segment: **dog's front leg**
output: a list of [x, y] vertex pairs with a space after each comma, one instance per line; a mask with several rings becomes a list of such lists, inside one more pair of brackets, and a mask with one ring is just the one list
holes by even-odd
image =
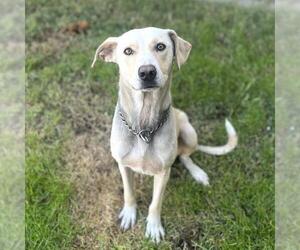
[[151, 204], [149, 208], [149, 211], [147, 219], [146, 236], [147, 237], [149, 237], [158, 244], [160, 241], [164, 236], [164, 230], [161, 223], [161, 211], [163, 196], [170, 174], [170, 166], [161, 173], [154, 176], [154, 180], [153, 195]]
[[132, 170], [119, 164], [119, 168], [121, 175], [123, 183], [124, 191], [124, 206], [120, 214], [119, 215], [119, 219], [121, 219], [121, 223], [120, 225], [121, 229], [126, 230], [130, 227], [133, 227], [136, 221], [136, 200], [135, 200], [133, 187], [134, 183], [134, 178]]

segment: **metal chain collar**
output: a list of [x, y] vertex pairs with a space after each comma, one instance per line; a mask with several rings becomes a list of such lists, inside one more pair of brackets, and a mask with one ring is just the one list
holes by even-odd
[[168, 118], [171, 106], [170, 104], [169, 107], [165, 110], [162, 113], [157, 123], [153, 128], [145, 129], [138, 130], [129, 125], [124, 116], [124, 115], [119, 107], [119, 115], [123, 123], [131, 133], [135, 135], [140, 137], [144, 142], [149, 143], [150, 143], [154, 135], [163, 125], [167, 120]]

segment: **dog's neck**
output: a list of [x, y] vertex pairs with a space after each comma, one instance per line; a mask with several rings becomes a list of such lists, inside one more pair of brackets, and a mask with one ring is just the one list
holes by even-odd
[[119, 91], [119, 97], [118, 104], [125, 114], [127, 121], [134, 127], [142, 129], [148, 128], [154, 125], [158, 121], [160, 116], [164, 110], [168, 109], [171, 103], [170, 84], [171, 86], [171, 75], [164, 86], [158, 89], [151, 91], [146, 92], [140, 91], [135, 90], [130, 87], [122, 82], [122, 78], [120, 76]]

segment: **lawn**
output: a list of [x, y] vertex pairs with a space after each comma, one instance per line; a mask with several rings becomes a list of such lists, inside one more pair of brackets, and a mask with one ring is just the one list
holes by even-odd
[[[137, 224], [133, 230], [124, 233], [119, 230], [117, 216], [122, 206], [122, 186], [116, 163], [111, 158], [109, 148], [109, 135], [114, 107], [117, 99], [117, 66], [98, 63], [94, 69], [90, 68], [95, 49], [106, 37], [118, 35], [134, 27], [155, 26], [175, 29], [180, 36], [192, 43], [193, 47], [190, 58], [180, 71], [174, 67], [172, 93], [175, 106], [185, 110], [198, 133], [200, 144], [221, 144], [225, 142], [224, 118], [229, 117], [239, 134], [239, 147], [229, 155], [217, 157], [196, 153], [191, 158], [209, 174], [211, 187], [204, 187], [196, 183], [179, 162], [175, 162], [167, 188], [162, 211], [163, 221], [167, 236], [158, 249], [274, 249], [274, 243], [274, 35], [274, 11], [264, 6], [246, 7], [230, 4], [195, 1], [108, 1], [46, 1], [28, 0], [26, 4], [26, 240], [27, 249], [156, 249], [155, 245], [144, 237], [147, 208], [151, 199], [152, 177], [136, 175], [139, 215]], [[89, 27], [80, 27], [85, 20]]]

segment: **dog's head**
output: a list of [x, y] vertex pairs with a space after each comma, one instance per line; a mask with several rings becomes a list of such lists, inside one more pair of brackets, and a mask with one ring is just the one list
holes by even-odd
[[124, 83], [135, 90], [150, 91], [164, 86], [167, 81], [171, 71], [173, 60], [174, 57], [179, 68], [187, 59], [191, 49], [191, 44], [178, 36], [175, 31], [167, 29], [162, 29], [151, 27], [148, 28], [131, 30], [118, 37], [111, 37], [107, 39], [100, 45], [96, 51], [92, 67], [93, 67], [97, 59], [99, 58], [107, 62], [112, 62], [118, 64], [121, 77]]

